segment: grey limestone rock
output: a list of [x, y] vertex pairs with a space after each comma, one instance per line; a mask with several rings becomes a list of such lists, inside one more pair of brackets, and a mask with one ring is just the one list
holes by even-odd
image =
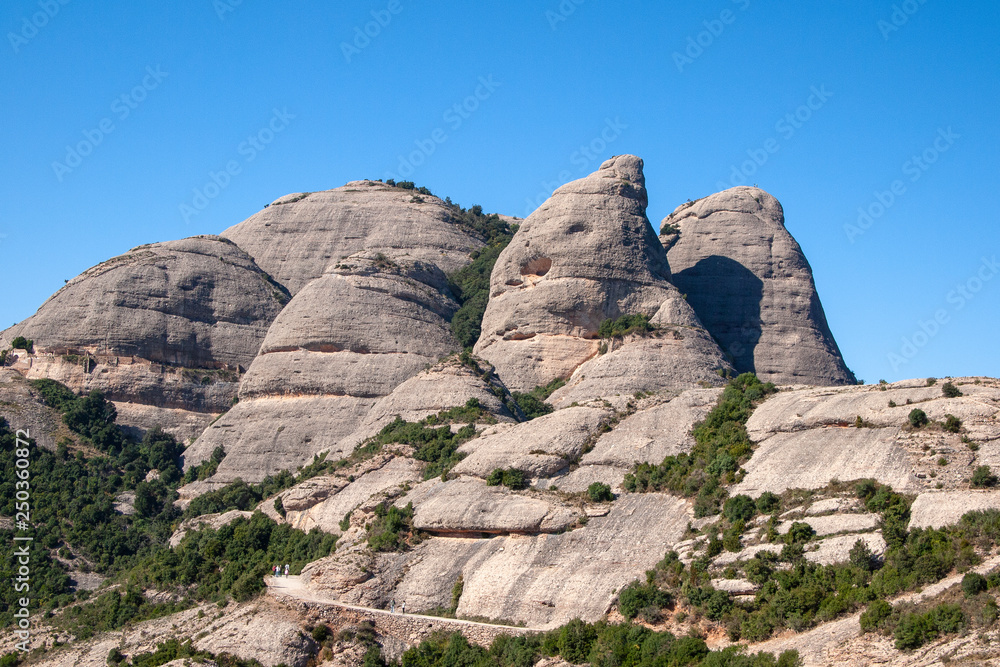
[[436, 265], [447, 274], [468, 263], [470, 251], [483, 245], [483, 241], [455, 222], [450, 209], [439, 198], [369, 180], [360, 180], [329, 191], [286, 195], [246, 220], [222, 232], [222, 236], [234, 241], [294, 294], [348, 256], [364, 250], [406, 257]]
[[752, 187], [736, 187], [680, 206], [662, 222], [661, 239], [669, 248], [668, 255], [675, 285], [686, 297], [706, 328], [720, 344], [739, 372], [753, 371], [764, 381], [818, 385], [854, 384], [855, 378], [844, 362], [826, 320], [809, 265], [798, 244], [785, 227], [783, 210], [779, 202], [765, 191]]
[[[602, 321], [626, 314], [644, 314], [663, 324], [690, 327], [674, 345], [643, 344], [643, 348], [627, 356], [628, 372], [615, 372], [616, 360], [598, 364], [591, 373], [596, 383], [608, 383], [612, 392], [677, 385], [691, 385], [699, 380], [720, 383], [713, 370], [729, 366], [670, 281], [670, 269], [662, 246], [652, 231], [645, 214], [647, 200], [641, 159], [627, 155], [610, 158], [594, 174], [562, 186], [521, 225], [513, 240], [499, 256], [491, 276], [490, 295], [476, 352], [495, 366], [501, 379], [513, 390], [526, 390], [558, 377], [569, 378], [585, 362], [598, 355], [601, 344], [597, 332]], [[598, 386], [584, 386], [577, 392], [591, 396], [600, 391]]]

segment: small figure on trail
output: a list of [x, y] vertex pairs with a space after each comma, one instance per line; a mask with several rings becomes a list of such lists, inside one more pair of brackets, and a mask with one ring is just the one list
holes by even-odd
[[280, 573], [280, 565], [276, 564], [273, 569], [273, 573], [275, 577], [278, 577]]
[[289, 571], [289, 564], [286, 563], [284, 567], [284, 576], [287, 577], [288, 577]]
[[395, 603], [394, 599], [392, 599], [390, 605], [390, 613], [395, 613]]
[[404, 614], [405, 614], [405, 602], [404, 600], [401, 604], [401, 613]]

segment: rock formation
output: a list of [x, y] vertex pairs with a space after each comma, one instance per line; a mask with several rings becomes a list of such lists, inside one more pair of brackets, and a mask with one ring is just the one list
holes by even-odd
[[800, 248], [785, 227], [783, 208], [774, 197], [755, 187], [736, 187], [679, 207], [662, 222], [661, 238], [673, 270], [673, 281], [740, 372], [755, 372], [762, 380], [785, 384], [832, 385], [854, 384], [855, 378], [845, 364], [831, 333], [813, 281], [811, 269]]
[[437, 265], [447, 274], [468, 263], [470, 251], [483, 245], [482, 241], [455, 222], [448, 206], [436, 197], [370, 180], [361, 180], [327, 191], [286, 195], [244, 221], [222, 232], [222, 236], [235, 242], [294, 295], [312, 280], [323, 275], [325, 271], [354, 253], [365, 250]]
[[239, 477], [247, 481], [258, 481], [267, 475], [304, 464], [321, 451], [331, 451], [335, 457], [345, 453], [337, 444], [355, 430], [378, 400], [390, 394], [399, 384], [458, 349], [447, 322], [457, 305], [445, 292], [445, 277], [434, 264], [365, 250], [350, 256], [299, 291], [272, 325], [257, 357], [242, 380], [239, 404], [212, 426], [185, 452], [185, 466], [196, 464], [209, 457], [216, 446], [224, 446], [228, 455], [211, 481], [220, 485]]
[[694, 385], [698, 382], [720, 382], [715, 370], [729, 368], [720, 351], [697, 321], [697, 317], [671, 284], [666, 256], [645, 215], [647, 201], [641, 159], [626, 155], [609, 159], [592, 175], [562, 186], [522, 224], [514, 238], [498, 259], [491, 276], [490, 297], [475, 352], [495, 365], [500, 378], [513, 390], [524, 390], [579, 371], [603, 384], [609, 382], [607, 366], [617, 366], [619, 359], [597, 363], [587, 372], [580, 367], [603, 349], [597, 332], [603, 320], [644, 313], [656, 324], [671, 329], [660, 343], [643, 342], [644, 352], [621, 354], [631, 368], [611, 387], [586, 389], [587, 394]]
[[157, 422], [183, 436], [199, 432], [213, 417], [227, 408], [235, 396], [240, 370], [250, 365], [272, 320], [288, 300], [288, 293], [232, 242], [216, 236], [201, 236], [141, 246], [83, 272], [48, 299], [33, 316], [1, 333], [0, 342], [7, 346], [17, 335], [33, 340], [35, 353], [25, 374], [30, 378], [49, 377], [63, 382], [76, 391], [101, 390], [122, 407], [121, 412], [124, 424], [148, 427]]

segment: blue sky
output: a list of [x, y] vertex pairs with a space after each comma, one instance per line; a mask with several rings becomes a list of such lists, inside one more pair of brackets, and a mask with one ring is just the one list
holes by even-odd
[[1000, 11], [993, 2], [946, 3], [939, 0], [780, 3], [749, 0], [614, 3], [583, 0], [493, 3], [385, 1], [332, 3], [183, 0], [172, 3], [105, 3], [97, 9], [79, 0], [8, 0], [0, 10], [0, 83], [5, 95], [0, 114], [4, 158], [0, 163], [0, 242], [4, 291], [0, 320], [4, 327], [28, 316], [69, 277], [138, 244], [224, 230], [287, 192], [325, 190], [359, 178], [404, 177], [463, 204], [523, 217], [558, 185], [589, 173], [612, 154], [633, 153], [644, 158], [653, 226], [678, 205], [741, 181], [768, 189], [785, 207], [786, 223], [810, 260], [830, 324], [849, 366], [864, 380], [972, 374], [1000, 376], [995, 342], [1000, 324], [1000, 237], [994, 200], [1000, 169]]

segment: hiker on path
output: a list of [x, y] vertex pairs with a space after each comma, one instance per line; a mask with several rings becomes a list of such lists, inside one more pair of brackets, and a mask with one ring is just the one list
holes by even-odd
[[404, 614], [405, 614], [405, 601], [403, 601], [401, 605], [401, 613]]
[[391, 600], [390, 609], [390, 613], [395, 613], [395, 602], [394, 600], [395, 599]]
[[287, 577], [288, 577], [289, 569], [289, 564], [286, 563], [284, 567], [284, 576]]

